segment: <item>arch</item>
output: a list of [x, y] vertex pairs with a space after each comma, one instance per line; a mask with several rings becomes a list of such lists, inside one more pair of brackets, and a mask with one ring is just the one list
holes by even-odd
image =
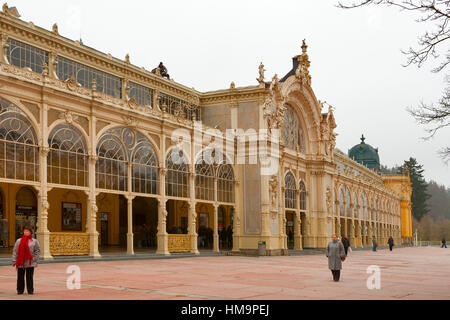
[[185, 152], [178, 148], [174, 146], [167, 155], [165, 162], [165, 166], [167, 170], [166, 179], [166, 196], [173, 197], [189, 198], [190, 194], [189, 185], [189, 170], [188, 159]]
[[353, 192], [353, 202], [352, 200], [353, 206], [353, 212], [354, 210], [352, 217], [356, 219], [358, 218], [358, 197], [356, 192], [354, 190]]
[[102, 135], [97, 143], [96, 153], [97, 151], [98, 160], [96, 163], [96, 187], [100, 189], [107, 189], [121, 191], [127, 191], [128, 187], [128, 169], [127, 171], [128, 153], [125, 144], [121, 138], [122, 138], [119, 133], [120, 127], [114, 128], [107, 131]]
[[215, 169], [213, 163], [216, 163], [213, 160], [215, 151], [208, 150], [203, 151], [197, 159], [195, 166], [195, 189], [196, 199], [211, 201], [215, 201]]
[[152, 143], [145, 136], [138, 132], [137, 133], [137, 140], [136, 144], [131, 152], [132, 176], [132, 191], [136, 193], [149, 194], [159, 194], [159, 163], [157, 154]]
[[285, 208], [288, 209], [297, 209], [297, 201], [296, 197], [297, 193], [296, 180], [292, 172], [289, 171], [285, 176]]
[[307, 203], [306, 198], [307, 194], [305, 182], [301, 180], [299, 184], [299, 207], [301, 211], [306, 211], [307, 209]]
[[346, 213], [345, 210], [345, 187], [346, 186], [342, 185], [341, 186], [339, 189], [339, 207], [340, 217], [344, 217]]
[[307, 144], [307, 152], [311, 153], [313, 141], [318, 141], [320, 137], [319, 129], [322, 116], [320, 110], [319, 104], [312, 89], [308, 86], [301, 83], [295, 76], [291, 76], [283, 82], [281, 89], [281, 95], [285, 98], [284, 102], [293, 105], [297, 105], [304, 122], [304, 128], [316, 128], [306, 132]]
[[87, 187], [88, 185], [88, 149], [86, 141], [82, 133], [74, 126], [63, 123], [55, 126], [51, 131], [48, 138], [48, 143], [50, 150], [47, 156], [47, 181], [51, 183]]
[[15, 196], [16, 203], [15, 212], [15, 233], [16, 239], [20, 237], [25, 226], [30, 226], [34, 234], [36, 230], [37, 220], [37, 198], [36, 194], [32, 188], [26, 187], [21, 187], [17, 192]]
[[217, 198], [219, 202], [230, 203], [235, 203], [235, 180], [234, 171], [232, 165], [228, 164], [223, 164], [218, 167], [217, 172], [217, 187], [218, 185], [217, 192]]
[[293, 150], [297, 150], [303, 153], [306, 153], [306, 134], [304, 128], [305, 127], [301, 120], [301, 117], [295, 109], [288, 103], [285, 104], [284, 118], [284, 122], [282, 130], [282, 139], [285, 146]]
[[351, 195], [348, 187], [345, 187], [345, 213], [346, 217], [351, 217]]
[[20, 108], [6, 99], [0, 98], [0, 178], [15, 179], [13, 180], [39, 181], [39, 156], [38, 137], [30, 119]]

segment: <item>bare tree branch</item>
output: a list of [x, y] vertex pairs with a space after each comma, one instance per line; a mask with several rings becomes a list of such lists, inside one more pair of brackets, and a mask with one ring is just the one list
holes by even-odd
[[[422, 35], [418, 37], [418, 48], [411, 47], [402, 53], [406, 55], [407, 59], [405, 67], [415, 64], [420, 68], [428, 61], [430, 57], [438, 62], [438, 65], [432, 69], [432, 72], [437, 73], [447, 68], [450, 63], [450, 53], [449, 46], [450, 32], [450, 0], [361, 0], [355, 3], [346, 4], [341, 0], [337, 5], [338, 8], [349, 9], [372, 5], [378, 5], [390, 7], [396, 7], [403, 11], [413, 12], [420, 15], [416, 22], [427, 24], [433, 23], [435, 28], [430, 31], [426, 30]], [[418, 108], [408, 108], [407, 110], [415, 119], [421, 125], [432, 126], [424, 130], [430, 135], [422, 139], [428, 140], [433, 138], [439, 130], [450, 126], [450, 81], [447, 75], [446, 80], [447, 86], [441, 98], [437, 104], [426, 104], [422, 101]], [[450, 160], [450, 148], [447, 147], [439, 151], [440, 156], [447, 164]]]

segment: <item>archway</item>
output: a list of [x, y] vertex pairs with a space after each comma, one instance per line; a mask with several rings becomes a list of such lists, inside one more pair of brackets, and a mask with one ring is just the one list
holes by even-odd
[[33, 190], [27, 187], [23, 187], [17, 192], [16, 196], [15, 219], [15, 238], [18, 239], [22, 236], [23, 228], [26, 226], [31, 227], [32, 229], [33, 236], [35, 236], [38, 212], [37, 211], [37, 198]]

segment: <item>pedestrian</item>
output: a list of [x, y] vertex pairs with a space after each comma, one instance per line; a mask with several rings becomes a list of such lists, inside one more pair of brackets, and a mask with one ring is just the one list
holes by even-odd
[[34, 295], [34, 286], [33, 282], [34, 270], [37, 266], [40, 255], [40, 246], [38, 240], [32, 238], [32, 229], [29, 227], [24, 227], [22, 238], [17, 240], [13, 249], [12, 264], [17, 268], [17, 295], [23, 295], [25, 287], [25, 274], [26, 276], [26, 284], [28, 295]]
[[444, 237], [442, 240], [442, 244], [441, 248], [447, 248], [446, 244], [446, 240]]
[[346, 258], [344, 247], [342, 243], [338, 241], [336, 234], [332, 234], [332, 242], [328, 243], [326, 250], [326, 256], [328, 259], [328, 264], [333, 276], [333, 280], [338, 283], [340, 279], [340, 275], [342, 268], [342, 261]]
[[393, 251], [394, 241], [391, 235], [388, 240], [388, 243], [390, 251]]
[[377, 251], [377, 247], [378, 247], [377, 241], [374, 235], [372, 240], [373, 246], [373, 251], [375, 252]]
[[348, 250], [350, 246], [350, 242], [348, 238], [344, 235], [342, 238], [342, 243], [344, 247], [345, 251], [345, 255], [347, 256], [348, 254]]

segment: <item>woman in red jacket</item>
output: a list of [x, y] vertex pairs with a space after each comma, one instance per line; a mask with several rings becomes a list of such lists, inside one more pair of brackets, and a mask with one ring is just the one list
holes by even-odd
[[32, 238], [32, 229], [29, 227], [24, 227], [23, 234], [22, 238], [17, 240], [14, 247], [12, 261], [17, 270], [17, 294], [21, 295], [24, 293], [25, 285], [25, 274], [26, 278], [27, 291], [30, 296], [34, 293], [33, 277], [34, 275], [34, 269], [37, 265], [39, 259], [40, 253], [40, 246], [38, 240]]

